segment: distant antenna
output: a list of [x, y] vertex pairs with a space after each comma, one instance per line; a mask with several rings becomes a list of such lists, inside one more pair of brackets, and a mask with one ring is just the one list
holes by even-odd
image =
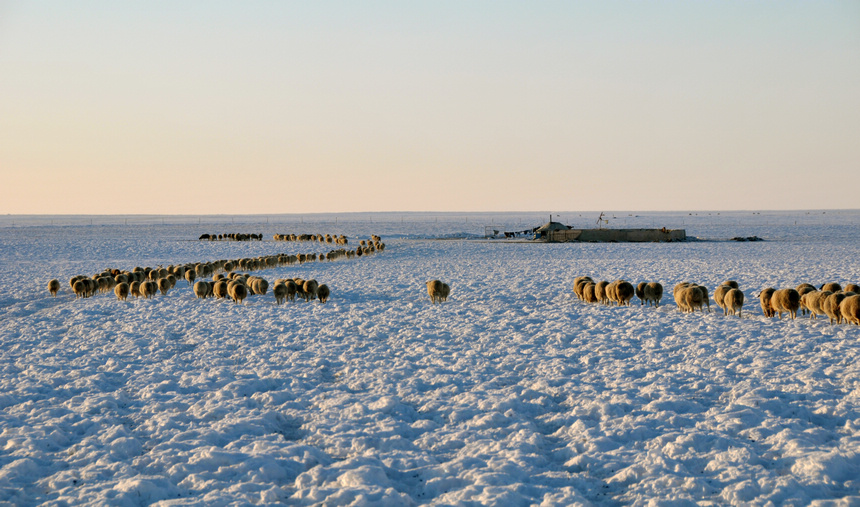
[[598, 228], [602, 228], [602, 223], [603, 225], [604, 221], [603, 217], [605, 216], [603, 211], [601, 213], [597, 220], [597, 224]]

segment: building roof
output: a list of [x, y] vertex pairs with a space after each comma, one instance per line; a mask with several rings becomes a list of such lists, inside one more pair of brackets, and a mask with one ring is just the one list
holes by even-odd
[[546, 232], [558, 230], [567, 230], [571, 228], [565, 225], [558, 222], [554, 222], [550, 221], [545, 224], [537, 229], [536, 232]]

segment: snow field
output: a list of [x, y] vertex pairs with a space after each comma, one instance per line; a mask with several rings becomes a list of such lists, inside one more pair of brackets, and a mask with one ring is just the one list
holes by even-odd
[[[66, 282], [73, 275], [120, 268], [271, 254], [325, 251], [328, 245], [184, 241], [200, 234], [194, 226], [0, 228], [0, 501], [15, 504], [212, 505], [262, 503], [353, 505], [466, 504], [533, 505], [686, 503], [737, 504], [804, 504], [830, 500], [860, 502], [860, 374], [857, 326], [831, 326], [825, 321], [764, 319], [754, 294], [764, 287], [793, 287], [801, 282], [856, 281], [860, 267], [851, 237], [860, 227], [825, 227], [814, 249], [808, 235], [786, 225], [775, 226], [774, 241], [747, 243], [702, 241], [679, 244], [533, 244], [407, 239], [397, 225], [375, 222], [346, 235], [380, 233], [387, 245], [385, 252], [361, 259], [312, 263], [256, 272], [270, 281], [280, 277], [314, 278], [332, 287], [331, 301], [275, 305], [273, 296], [250, 296], [244, 305], [196, 298], [183, 280], [167, 296], [118, 302], [112, 293], [75, 301]], [[667, 288], [660, 309], [583, 304], [572, 296], [572, 280], [581, 274], [608, 280], [659, 281]], [[740, 319], [719, 312], [680, 314], [671, 298], [671, 286], [685, 280], [713, 288], [728, 277], [737, 280], [747, 299]], [[447, 303], [432, 306], [423, 283], [434, 277], [452, 285]], [[44, 285], [55, 276], [64, 284], [59, 297], [51, 299]], [[715, 223], [707, 226], [718, 238], [736, 235]], [[322, 225], [307, 231], [337, 232]]]

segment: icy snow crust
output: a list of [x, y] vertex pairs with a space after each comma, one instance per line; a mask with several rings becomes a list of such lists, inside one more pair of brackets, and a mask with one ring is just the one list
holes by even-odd
[[[353, 216], [355, 220], [303, 217], [304, 224], [162, 224], [44, 225], [45, 218], [3, 217], [0, 241], [0, 501], [13, 504], [214, 505], [265, 503], [348, 505], [534, 505], [686, 503], [717, 504], [800, 504], [837, 499], [860, 503], [860, 328], [819, 321], [764, 319], [755, 295], [763, 287], [794, 287], [799, 283], [860, 282], [860, 211], [831, 212], [642, 214], [626, 226], [682, 226], [703, 241], [669, 244], [532, 244], [425, 238], [482, 234], [484, 222], [517, 227], [530, 220], [510, 214], [485, 215], [465, 221], [437, 215]], [[183, 280], [166, 296], [120, 302], [111, 294], [76, 301], [67, 286], [70, 276], [119, 269], [272, 254], [323, 252], [329, 245], [314, 243], [188, 241], [204, 232], [345, 233], [353, 243], [376, 232], [388, 244], [384, 254], [254, 272], [270, 281], [282, 276], [313, 278], [332, 287], [331, 301], [275, 306], [273, 296], [250, 296], [245, 305], [196, 298]], [[579, 274], [607, 280], [660, 281], [667, 289], [661, 308], [586, 305], [572, 297], [571, 282]], [[736, 279], [747, 297], [742, 319], [711, 313], [681, 314], [671, 299], [671, 286], [685, 280], [714, 288], [726, 278]], [[434, 277], [450, 283], [453, 292], [445, 305], [431, 305], [423, 284]], [[58, 277], [64, 286], [58, 298], [49, 297], [45, 284]], [[768, 241], [749, 243], [716, 240], [753, 234]]]

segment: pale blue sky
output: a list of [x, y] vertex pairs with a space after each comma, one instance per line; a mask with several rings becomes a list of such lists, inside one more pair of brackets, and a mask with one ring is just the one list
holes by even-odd
[[857, 208], [860, 185], [860, 2], [143, 2], [0, 2], [0, 213], [271, 213], [343, 211], [652, 210]]

